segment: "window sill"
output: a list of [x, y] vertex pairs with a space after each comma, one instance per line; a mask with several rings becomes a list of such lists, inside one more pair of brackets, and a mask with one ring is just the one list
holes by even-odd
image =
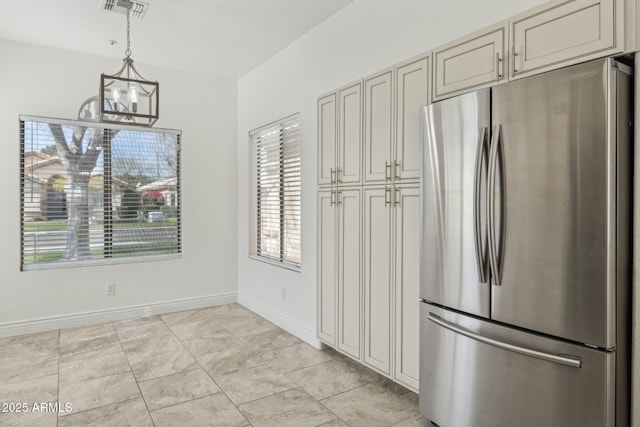
[[301, 271], [301, 267], [281, 262], [276, 261], [266, 258], [254, 255], [249, 255], [249, 258], [253, 260], [279, 267], [300, 273]]

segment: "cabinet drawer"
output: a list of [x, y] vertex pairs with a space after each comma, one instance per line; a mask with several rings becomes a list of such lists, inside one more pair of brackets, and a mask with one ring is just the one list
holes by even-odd
[[621, 44], [622, 38], [616, 36], [616, 0], [573, 0], [563, 2], [511, 22], [512, 47], [510, 73], [512, 77], [529, 74], [534, 70], [549, 69], [598, 57], [602, 57], [623, 49], [617, 49], [617, 44]]
[[501, 81], [506, 80], [504, 55], [506, 51], [506, 26], [501, 26], [475, 35], [439, 49], [434, 52], [434, 100], [438, 100], [455, 94], [473, 90]]
[[[609, 427], [629, 425], [622, 420], [615, 421], [615, 400], [629, 398], [625, 396], [614, 396], [617, 353], [596, 350], [502, 326], [421, 303], [420, 314], [421, 329], [420, 354], [421, 361], [420, 382], [420, 412], [437, 425], [463, 427], [528, 427], [551, 426]], [[547, 355], [557, 356], [558, 360], [580, 360], [580, 368], [540, 357]]]

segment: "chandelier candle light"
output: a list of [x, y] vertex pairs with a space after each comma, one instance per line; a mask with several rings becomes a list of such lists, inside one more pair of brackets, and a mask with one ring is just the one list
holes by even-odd
[[159, 118], [159, 83], [145, 80], [134, 67], [130, 47], [130, 31], [131, 1], [126, 1], [128, 5], [127, 16], [127, 47], [122, 68], [113, 75], [101, 74], [99, 101], [100, 109], [100, 121], [111, 123], [127, 123], [135, 125], [151, 127]]

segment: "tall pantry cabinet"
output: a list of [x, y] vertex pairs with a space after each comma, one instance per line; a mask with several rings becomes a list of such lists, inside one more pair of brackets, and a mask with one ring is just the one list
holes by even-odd
[[[318, 336], [323, 342], [412, 390], [418, 389], [419, 343], [418, 240], [419, 208], [420, 108], [429, 102], [429, 55], [408, 61], [318, 98]], [[353, 155], [357, 146], [358, 156]]]
[[359, 185], [361, 173], [361, 119], [362, 115], [361, 82], [357, 82], [320, 98], [317, 105], [318, 113], [318, 225], [318, 337], [327, 344], [356, 359], [361, 357], [362, 283], [361, 246], [362, 234], [361, 189]]

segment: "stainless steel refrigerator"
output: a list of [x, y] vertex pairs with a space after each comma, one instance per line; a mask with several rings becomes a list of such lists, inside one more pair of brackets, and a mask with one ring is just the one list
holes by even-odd
[[420, 412], [440, 427], [584, 427], [627, 426], [629, 422], [629, 336], [631, 168], [631, 68], [613, 59], [602, 59], [527, 78], [435, 103], [423, 109], [421, 248]]

